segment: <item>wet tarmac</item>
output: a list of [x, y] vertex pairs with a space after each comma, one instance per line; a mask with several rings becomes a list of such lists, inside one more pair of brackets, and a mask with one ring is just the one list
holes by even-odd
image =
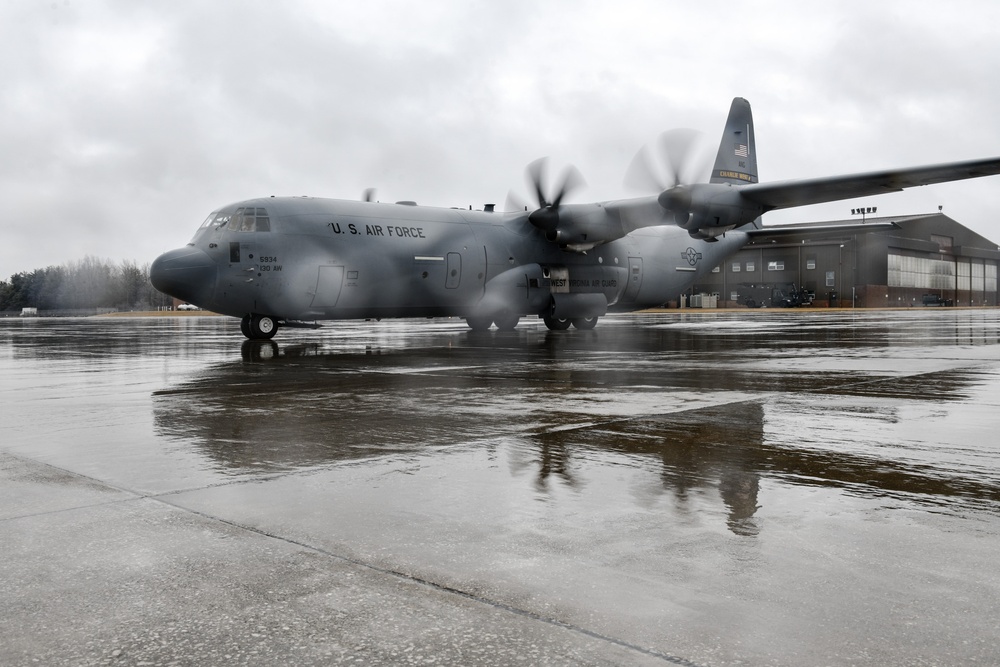
[[282, 331], [272, 343], [244, 343], [235, 320], [211, 317], [128, 319], [0, 320], [0, 399], [4, 408], [0, 465], [0, 663], [10, 665], [391, 664], [776, 665], [1000, 663], [1000, 310], [938, 310], [883, 312], [658, 313], [604, 318], [595, 331], [547, 332], [540, 323], [524, 322], [515, 333], [470, 334], [461, 321], [336, 322], [320, 331]]

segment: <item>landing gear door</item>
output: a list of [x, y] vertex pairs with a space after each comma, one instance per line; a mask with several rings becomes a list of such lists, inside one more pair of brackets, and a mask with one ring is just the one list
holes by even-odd
[[628, 283], [623, 297], [623, 301], [628, 302], [634, 302], [638, 295], [641, 286], [642, 278], [642, 261], [641, 257], [628, 257]]

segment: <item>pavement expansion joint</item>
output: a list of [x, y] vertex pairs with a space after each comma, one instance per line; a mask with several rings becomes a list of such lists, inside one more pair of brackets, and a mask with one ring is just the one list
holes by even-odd
[[652, 657], [668, 663], [685, 667], [700, 667], [699, 664], [683, 658], [640, 646], [573, 624], [471, 593], [412, 574], [371, 564], [364, 561], [339, 554], [308, 543], [220, 517], [172, 503], [161, 496], [151, 498], [173, 508], [232, 527], [312, 551], [327, 557], [380, 574], [403, 580], [423, 586], [526, 618], [557, 627]]

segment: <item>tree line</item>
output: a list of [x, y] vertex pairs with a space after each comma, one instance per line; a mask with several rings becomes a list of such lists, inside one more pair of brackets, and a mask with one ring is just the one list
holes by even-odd
[[96, 309], [107, 308], [121, 311], [138, 310], [152, 310], [173, 304], [171, 298], [156, 291], [149, 282], [149, 264], [140, 265], [128, 260], [117, 263], [88, 256], [79, 261], [15, 274], [7, 281], [0, 281], [0, 311], [19, 311], [27, 306], [42, 310]]

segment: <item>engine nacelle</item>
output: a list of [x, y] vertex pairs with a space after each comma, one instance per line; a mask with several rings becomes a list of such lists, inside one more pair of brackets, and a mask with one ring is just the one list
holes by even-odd
[[557, 224], [546, 232], [546, 238], [564, 249], [577, 252], [585, 252], [598, 245], [611, 242], [624, 237], [628, 232], [624, 229], [619, 216], [611, 214], [600, 204], [593, 205], [569, 205], [561, 208]]
[[658, 198], [660, 205], [673, 213], [676, 224], [691, 233], [695, 238], [712, 239], [731, 229], [750, 223], [764, 213], [763, 207], [748, 201], [741, 196], [738, 186], [726, 184], [695, 184], [674, 187], [663, 192]]

